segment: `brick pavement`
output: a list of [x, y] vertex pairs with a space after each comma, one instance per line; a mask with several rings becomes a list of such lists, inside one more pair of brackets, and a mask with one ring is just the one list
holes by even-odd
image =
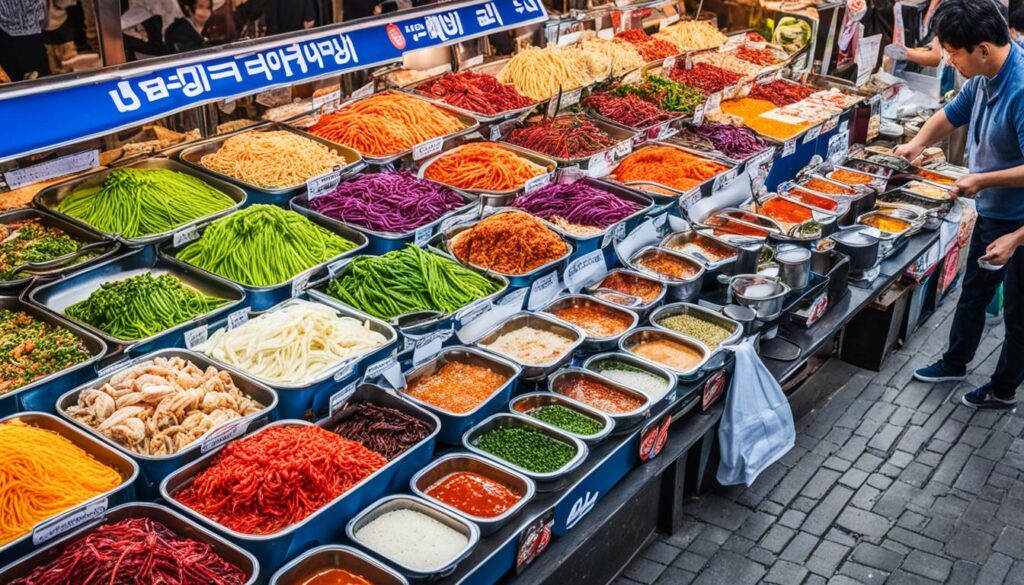
[[974, 411], [958, 404], [960, 394], [986, 380], [981, 374], [993, 370], [1003, 333], [1001, 326], [989, 327], [967, 382], [928, 385], [912, 380], [912, 370], [932, 361], [945, 347], [954, 302], [949, 299], [909, 342], [894, 354], [878, 374], [833, 359], [809, 382], [836, 390], [830, 399], [797, 422], [796, 447], [761, 475], [751, 487], [720, 488], [685, 503], [686, 522], [675, 535], [658, 535], [621, 573], [614, 585], [658, 584], [741, 585], [756, 583], [807, 584], [887, 583], [896, 584], [973, 584], [1024, 583], [1024, 413]]

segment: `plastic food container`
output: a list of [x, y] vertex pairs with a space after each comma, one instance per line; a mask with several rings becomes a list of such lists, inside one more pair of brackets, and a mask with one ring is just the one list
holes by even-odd
[[253, 556], [201, 526], [168, 508], [158, 504], [138, 502], [131, 502], [107, 510], [102, 518], [88, 524], [5, 567], [0, 572], [0, 581], [8, 582], [25, 577], [38, 567], [55, 560], [68, 547], [102, 526], [134, 518], [146, 518], [162, 524], [177, 534], [200, 542], [210, 547], [214, 553], [242, 570], [247, 578], [244, 585], [254, 585], [259, 575], [259, 564]]
[[[518, 414], [495, 414], [466, 432], [463, 438], [463, 446], [472, 453], [510, 468], [531, 479], [536, 483], [538, 492], [550, 491], [558, 488], [565, 478], [584, 461], [588, 453], [586, 445], [579, 439], [529, 416]], [[488, 432], [496, 428], [507, 428], [509, 427], [523, 427], [537, 430], [552, 439], [574, 447], [576, 451], [574, 457], [558, 470], [551, 472], [534, 472], [521, 467], [477, 447], [478, 440]]]
[[485, 400], [469, 412], [460, 414], [453, 413], [404, 393], [405, 398], [436, 415], [441, 422], [438, 438], [443, 443], [458, 445], [464, 432], [479, 421], [502, 410], [517, 386], [521, 368], [513, 362], [476, 348], [460, 346], [452, 346], [442, 349], [435, 357], [411, 370], [405, 376], [408, 386], [420, 379], [434, 374], [446, 364], [455, 361], [487, 368], [505, 377], [506, 381]]
[[[392, 495], [379, 500], [368, 507], [356, 517], [349, 521], [345, 528], [346, 535], [350, 540], [371, 551], [399, 568], [402, 573], [413, 579], [439, 579], [451, 574], [457, 568], [458, 564], [470, 554], [479, 540], [479, 529], [472, 523], [430, 502], [406, 495]], [[463, 534], [468, 540], [467, 545], [453, 558], [447, 563], [430, 570], [423, 570], [412, 568], [396, 559], [388, 557], [370, 548], [356, 536], [360, 530], [385, 513], [404, 509], [411, 510], [425, 515]]]
[[305, 585], [310, 578], [320, 572], [331, 569], [343, 569], [363, 577], [375, 585], [408, 585], [408, 581], [402, 576], [388, 567], [351, 547], [338, 545], [325, 545], [310, 550], [284, 566], [270, 578], [269, 585]]
[[63, 316], [67, 307], [86, 299], [105, 283], [117, 281], [147, 273], [155, 275], [170, 274], [185, 284], [206, 295], [227, 300], [225, 304], [203, 315], [198, 316], [154, 335], [140, 340], [126, 340], [115, 337], [87, 323], [82, 323], [66, 317], [106, 342], [112, 352], [122, 348], [127, 355], [135, 356], [170, 347], [185, 347], [185, 332], [194, 328], [208, 324], [226, 315], [242, 304], [246, 294], [241, 288], [227, 280], [210, 275], [195, 268], [174, 264], [158, 258], [154, 261], [146, 247], [97, 265], [88, 270], [42, 286], [29, 292], [28, 301]]
[[177, 171], [197, 178], [230, 197], [236, 203], [222, 211], [197, 219], [162, 233], [126, 239], [118, 234], [103, 233], [84, 222], [56, 211], [57, 206], [66, 198], [79, 189], [98, 185], [105, 181], [114, 168], [105, 169], [84, 175], [50, 186], [37, 193], [33, 200], [34, 205], [62, 219], [121, 242], [130, 247], [144, 246], [158, 243], [171, 238], [174, 233], [197, 227], [229, 213], [245, 205], [248, 199], [245, 191], [232, 183], [219, 178], [205, 170], [198, 170], [169, 159], [159, 158], [151, 158], [117, 168], [150, 169], [163, 169]]
[[[301, 278], [308, 282], [311, 276], [326, 272], [326, 267], [336, 264], [343, 259], [353, 257], [366, 249], [368, 241], [364, 234], [340, 222], [307, 211], [304, 215], [312, 222], [355, 244], [354, 248], [331, 258], [298, 274], [287, 280], [277, 284], [262, 287], [250, 286], [235, 282], [179, 259], [178, 254], [190, 244], [186, 244], [177, 247], [167, 244], [160, 248], [160, 257], [168, 262], [179, 266], [188, 267], [201, 273], [233, 282], [245, 292], [247, 301], [253, 311], [265, 311], [276, 304], [293, 297], [293, 290], [302, 284]], [[199, 231], [201, 238], [206, 226]]]
[[[503, 527], [516, 517], [533, 498], [536, 491], [534, 482], [521, 474], [493, 463], [487, 459], [468, 453], [453, 453], [439, 458], [414, 476], [409, 483], [412, 493], [452, 513], [466, 518], [476, 524], [482, 535], [488, 535]], [[517, 502], [499, 515], [491, 517], [482, 517], [473, 515], [431, 497], [427, 492], [431, 487], [448, 476], [458, 472], [469, 472], [477, 474], [502, 484], [521, 495]]]
[[191, 362], [204, 371], [210, 366], [220, 369], [205, 355], [183, 349], [165, 349], [137, 358], [94, 380], [85, 383], [63, 394], [56, 402], [57, 413], [69, 423], [82, 430], [99, 441], [133, 459], [140, 468], [140, 478], [137, 486], [140, 498], [155, 499], [159, 497], [159, 485], [165, 477], [175, 470], [196, 459], [206, 452], [219, 446], [215, 429], [231, 426], [239, 436], [250, 430], [256, 429], [270, 421], [277, 406], [277, 394], [267, 386], [237, 373], [230, 374], [238, 390], [265, 406], [259, 412], [224, 423], [174, 454], [156, 456], [139, 454], [99, 433], [96, 429], [78, 421], [67, 413], [67, 409], [77, 404], [81, 392], [91, 388], [101, 388], [116, 375], [135, 367], [140, 363], [157, 358], [171, 359], [177, 357]]
[[[86, 452], [99, 462], [115, 470], [122, 477], [122, 483], [110, 490], [54, 516], [41, 521], [35, 525], [34, 531], [24, 535], [0, 547], [0, 563], [4, 564], [9, 563], [30, 552], [37, 546], [34, 542], [34, 532], [45, 526], [50, 525], [55, 518], [74, 518], [89, 514], [91, 509], [100, 509], [121, 504], [135, 499], [134, 482], [138, 474], [138, 468], [132, 460], [52, 415], [40, 412], [24, 412], [0, 419], [0, 423], [16, 420], [32, 426], [55, 432]], [[62, 532], [55, 529], [51, 533], [54, 539]], [[72, 529], [74, 525], [68, 525], [64, 531]], [[0, 575], [6, 576], [6, 568]]]
[[[700, 373], [710, 357], [710, 351], [703, 343], [677, 333], [655, 328], [638, 328], [623, 338], [620, 342], [620, 349], [646, 361], [662, 366], [676, 374], [677, 378], [681, 381], [689, 381], [699, 377]], [[642, 343], [650, 341], [660, 341], [658, 340], [677, 343], [687, 347], [699, 354], [702, 358], [691, 367], [684, 370], [677, 369], [661, 363], [650, 360], [639, 354], [635, 353], [635, 348]]]
[[[475, 344], [482, 349], [500, 355], [521, 366], [521, 380], [540, 380], [570, 360], [575, 350], [583, 343], [585, 336], [578, 328], [546, 315], [527, 312], [519, 312], [482, 335]], [[544, 364], [526, 364], [513, 357], [487, 347], [502, 335], [524, 327], [531, 327], [539, 330], [546, 331], [568, 338], [571, 342], [562, 355], [554, 360]]]
[[[619, 339], [629, 331], [637, 326], [639, 319], [636, 313], [619, 305], [601, 299], [593, 296], [578, 294], [574, 295], [570, 294], [559, 297], [541, 310], [542, 312], [550, 315], [554, 318], [572, 325], [583, 332], [585, 336], [584, 340], [580, 347], [583, 351], [605, 351], [616, 347]], [[558, 311], [573, 307], [585, 307], [590, 306], [603, 308], [629, 319], [629, 324], [618, 333], [614, 335], [601, 337], [593, 336], [581, 327], [570, 322], [558, 316]]]
[[67, 329], [81, 340], [89, 356], [86, 360], [0, 395], [0, 417], [7, 416], [20, 411], [31, 411], [52, 412], [53, 406], [61, 392], [69, 386], [77, 385], [95, 376], [95, 364], [106, 354], [107, 347], [103, 340], [78, 325], [59, 316], [15, 297], [0, 297], [0, 309], [23, 312], [42, 322]]

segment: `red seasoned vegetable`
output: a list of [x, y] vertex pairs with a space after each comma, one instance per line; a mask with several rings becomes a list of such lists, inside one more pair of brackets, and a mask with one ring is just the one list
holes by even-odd
[[447, 104], [482, 114], [494, 114], [526, 107], [533, 103], [530, 99], [522, 95], [511, 85], [500, 83], [495, 76], [466, 70], [455, 73], [448, 73], [438, 79], [419, 86], [417, 92], [441, 99]]
[[800, 84], [787, 82], [780, 80], [776, 80], [769, 83], [761, 85], [755, 85], [749, 93], [749, 97], [754, 98], [768, 100], [778, 107], [781, 107], [795, 103], [805, 99], [817, 91], [815, 88]]
[[271, 534], [301, 521], [356, 485], [387, 463], [387, 458], [355, 442], [315, 426], [277, 426], [262, 430], [251, 436], [228, 444], [204, 470], [197, 474], [192, 483], [173, 497], [198, 513], [235, 531], [247, 534]]
[[618, 96], [607, 94], [595, 94], [583, 100], [583, 105], [591, 108], [602, 116], [618, 123], [633, 128], [642, 129], [673, 118], [672, 114], [663, 110], [655, 104], [646, 101], [634, 95]]
[[512, 131], [505, 140], [510, 143], [558, 158], [566, 159], [587, 157], [595, 153], [606, 150], [616, 145], [616, 141], [604, 131], [598, 128], [584, 116], [570, 114], [542, 120]]
[[781, 62], [774, 52], [766, 48], [755, 48], [742, 46], [736, 49], [736, 57], [749, 62], [764, 66], [773, 65]]
[[696, 88], [707, 95], [721, 91], [725, 88], [735, 84], [742, 79], [743, 75], [710, 64], [701, 62], [695, 63], [691, 69], [676, 67], [670, 70], [667, 74], [669, 78], [685, 85]]
[[72, 583], [81, 584], [132, 585], [139, 583], [160, 583], [184, 585], [240, 585], [246, 582], [247, 576], [240, 568], [230, 563], [215, 553], [210, 545], [180, 535], [160, 523], [147, 518], [129, 518], [115, 523], [102, 525], [68, 547], [55, 559], [37, 567], [26, 576], [13, 581], [10, 585], [60, 585]]
[[670, 43], [662, 39], [656, 38], [646, 34], [642, 29], [630, 29], [616, 34], [615, 37], [626, 41], [630, 43], [640, 52], [642, 57], [648, 62], [663, 59], [679, 53], [678, 49]]

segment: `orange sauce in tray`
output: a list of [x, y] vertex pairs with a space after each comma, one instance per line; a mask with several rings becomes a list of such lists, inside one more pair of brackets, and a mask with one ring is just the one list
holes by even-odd
[[302, 585], [373, 585], [370, 581], [360, 576], [343, 569], [332, 568], [321, 571], [302, 582]]
[[863, 219], [860, 223], [876, 228], [884, 232], [891, 233], [899, 233], [909, 228], [912, 225], [903, 220], [896, 218], [875, 215]]
[[483, 518], [492, 518], [500, 515], [516, 504], [523, 496], [501, 483], [473, 472], [456, 472], [447, 476], [426, 490], [426, 494], [467, 514]]
[[802, 184], [802, 186], [820, 193], [851, 196], [856, 195], [856, 191], [818, 178], [813, 178]]
[[838, 169], [828, 174], [827, 177], [833, 180], [852, 185], [865, 185], [872, 182], [873, 178], [869, 175], [845, 169]]
[[798, 224], [813, 219], [813, 215], [811, 210], [780, 198], [772, 198], [764, 203], [761, 207], [762, 213], [778, 221], [789, 224]]
[[688, 371], [698, 364], [703, 356], [697, 351], [680, 343], [668, 340], [654, 340], [642, 342], [629, 350], [640, 356], [678, 371]]
[[799, 189], [794, 189], [788, 193], [788, 196], [801, 202], [815, 207], [829, 211], [836, 211], [839, 207], [838, 203], [834, 200]]

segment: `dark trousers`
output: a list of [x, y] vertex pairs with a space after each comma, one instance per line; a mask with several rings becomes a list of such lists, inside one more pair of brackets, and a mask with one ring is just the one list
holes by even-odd
[[12, 81], [21, 81], [28, 75], [35, 73], [42, 77], [50, 74], [47, 56], [42, 34], [37, 34], [17, 37], [9, 35], [4, 31], [0, 29], [0, 65], [6, 72]]
[[998, 397], [1011, 397], [1024, 379], [1024, 291], [1024, 247], [1017, 249], [1009, 262], [997, 272], [983, 269], [976, 263], [994, 240], [1021, 227], [1021, 222], [992, 220], [979, 217], [973, 232], [962, 289], [951, 328], [948, 349], [942, 358], [944, 366], [951, 371], [964, 372], [972, 360], [980, 343], [986, 320], [986, 309], [1001, 282], [1004, 286], [1004, 308], [1005, 338], [997, 366], [991, 378], [991, 386]]

